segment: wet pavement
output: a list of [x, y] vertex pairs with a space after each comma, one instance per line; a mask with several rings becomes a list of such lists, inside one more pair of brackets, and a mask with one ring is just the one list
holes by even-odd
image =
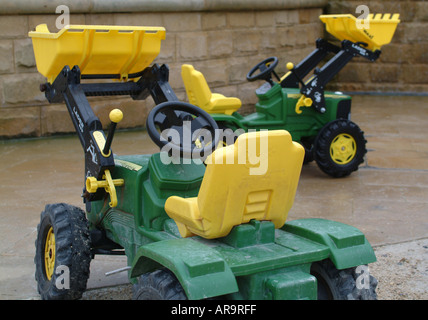
[[[428, 97], [384, 96], [353, 96], [352, 119], [366, 134], [368, 152], [364, 164], [351, 176], [341, 179], [334, 179], [327, 176], [318, 169], [315, 163], [304, 165], [294, 204], [288, 216], [288, 220], [313, 217], [325, 218], [350, 224], [363, 231], [373, 246], [404, 242], [428, 237]], [[77, 136], [0, 142], [0, 299], [27, 299], [38, 298], [34, 275], [35, 267], [33, 262], [35, 249], [34, 244], [40, 213], [48, 203], [63, 202], [82, 207], [81, 193], [83, 184], [83, 152]], [[125, 266], [126, 260], [122, 257], [97, 256], [92, 262], [88, 289], [113, 285], [126, 282], [126, 273], [105, 277], [106, 272]], [[144, 131], [118, 132], [113, 143], [113, 150], [117, 155], [157, 153], [157, 148]]]

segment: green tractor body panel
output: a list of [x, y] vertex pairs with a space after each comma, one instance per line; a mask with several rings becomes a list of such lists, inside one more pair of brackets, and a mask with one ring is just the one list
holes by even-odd
[[143, 246], [138, 250], [136, 259], [134, 261], [131, 273], [131, 277], [135, 277], [147, 272], [153, 271], [160, 267], [165, 267], [174, 273], [185, 291], [188, 299], [201, 299], [218, 296], [238, 291], [239, 290], [233, 273], [227, 263], [215, 249], [200, 242], [187, 238], [185, 239], [174, 239], [156, 242]]
[[351, 96], [330, 92], [325, 92], [326, 111], [321, 113], [312, 108], [302, 107], [300, 115], [296, 111], [296, 105], [301, 95], [299, 89], [293, 88], [283, 88], [277, 83], [266, 92], [261, 93], [262, 89], [257, 93], [258, 101], [255, 106], [256, 112], [243, 117], [237, 111], [231, 115], [221, 114], [212, 114], [212, 117], [219, 123], [225, 124], [228, 128], [248, 130], [259, 130], [264, 129], [269, 130], [284, 129], [291, 133], [293, 141], [299, 142], [303, 139], [315, 139], [319, 131], [328, 123], [339, 118], [350, 118]]
[[321, 219], [301, 219], [287, 222], [282, 229], [293, 234], [298, 235], [326, 246], [329, 248], [331, 260], [339, 270], [344, 269], [358, 265], [368, 264], [376, 261], [376, 257], [372, 248], [363, 233], [354, 227], [341, 223], [333, 221]]
[[[174, 221], [168, 217], [163, 207], [166, 200], [172, 194], [188, 197], [197, 196], [205, 169], [204, 165], [194, 164], [162, 164], [160, 153], [152, 155], [132, 156], [122, 156], [115, 159], [116, 166], [112, 174], [113, 178], [122, 177], [126, 182], [125, 186], [117, 188], [118, 206], [114, 208], [108, 207], [108, 200], [93, 202], [91, 211], [87, 216], [93, 225], [100, 225], [110, 239], [124, 247], [130, 268], [129, 275], [131, 282], [135, 282], [139, 275], [164, 267], [172, 271], [180, 282], [189, 299], [201, 299], [221, 296], [234, 299], [316, 299], [316, 280], [310, 273], [310, 267], [313, 262], [329, 259], [340, 269], [370, 263], [376, 260], [371, 247], [362, 233], [353, 227], [336, 222], [320, 219], [307, 219], [288, 222], [280, 229], [275, 229], [273, 223], [268, 221], [254, 221], [234, 227], [228, 236], [210, 241], [197, 236], [182, 239]], [[169, 169], [175, 166], [182, 166], [181, 170], [173, 169]]]

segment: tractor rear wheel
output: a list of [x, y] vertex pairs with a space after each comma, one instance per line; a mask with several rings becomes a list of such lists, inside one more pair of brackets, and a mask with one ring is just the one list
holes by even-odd
[[314, 154], [315, 160], [320, 169], [327, 174], [336, 178], [348, 176], [354, 171], [356, 171], [361, 163], [363, 163], [366, 152], [366, 142], [364, 134], [358, 126], [350, 120], [343, 119], [339, 119], [331, 122], [324, 126], [319, 132], [314, 144]]
[[311, 267], [311, 274], [317, 278], [318, 290], [318, 300], [376, 300], [377, 296], [376, 291], [377, 281], [373, 276], [369, 274], [368, 267], [364, 265], [348, 269], [338, 270], [329, 259], [314, 263]]
[[36, 249], [36, 253], [34, 261], [36, 266], [35, 278], [38, 285], [38, 291], [42, 299], [47, 300], [71, 300], [81, 298], [82, 294], [86, 289], [87, 281], [89, 277], [89, 271], [91, 258], [89, 229], [85, 214], [81, 209], [67, 204], [60, 203], [46, 205], [45, 209], [41, 214], [40, 223], [37, 228], [37, 238], [35, 242]]
[[141, 275], [138, 280], [138, 283], [134, 285], [134, 291], [133, 300], [187, 300], [184, 290], [179, 282], [173, 273], [166, 269], [159, 269], [153, 272]]

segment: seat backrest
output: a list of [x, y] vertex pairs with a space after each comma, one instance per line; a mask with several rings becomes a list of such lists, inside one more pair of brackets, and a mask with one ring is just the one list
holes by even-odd
[[203, 109], [209, 105], [211, 99], [212, 93], [209, 87], [203, 74], [195, 69], [192, 65], [184, 64], [182, 67], [182, 77], [187, 95], [190, 103], [195, 105]]
[[[252, 132], [239, 136], [235, 144], [217, 150], [206, 159], [207, 167], [198, 196], [198, 204], [200, 215], [204, 222], [212, 224], [212, 231], [221, 234], [227, 234], [233, 226], [248, 222], [253, 219], [272, 221], [277, 229], [282, 227], [285, 222], [289, 211], [293, 204], [303, 162], [304, 150], [300, 144], [293, 142], [289, 133], [284, 130], [276, 130], [272, 131]], [[223, 228], [224, 232], [214, 229]]]

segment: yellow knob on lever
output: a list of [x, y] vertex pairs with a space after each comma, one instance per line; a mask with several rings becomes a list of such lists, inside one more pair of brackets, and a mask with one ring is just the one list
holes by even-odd
[[114, 109], [110, 112], [109, 117], [111, 121], [107, 137], [107, 139], [102, 150], [102, 154], [106, 157], [110, 156], [110, 149], [117, 124], [123, 119], [123, 114], [121, 110], [119, 109]]
[[119, 109], [113, 109], [110, 113], [109, 115], [110, 121], [116, 123], [116, 124], [123, 120], [123, 114], [121, 110]]
[[292, 62], [288, 62], [286, 65], [287, 69], [291, 71], [292, 70], [294, 69], [294, 64]]
[[110, 171], [107, 168], [104, 172], [103, 180], [98, 180], [94, 177], [87, 177], [86, 182], [86, 190], [90, 193], [94, 193], [100, 188], [104, 188], [106, 192], [110, 194], [111, 203], [109, 203], [110, 207], [117, 207], [117, 198], [115, 186], [124, 186], [124, 179], [112, 179]]

